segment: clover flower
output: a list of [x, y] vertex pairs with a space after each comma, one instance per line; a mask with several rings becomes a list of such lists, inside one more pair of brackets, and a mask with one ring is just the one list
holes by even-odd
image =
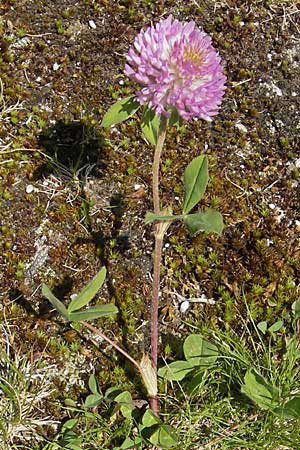
[[194, 117], [210, 120], [216, 115], [224, 93], [226, 77], [224, 76], [220, 58], [216, 51], [212, 46], [211, 39], [205, 32], [199, 30], [194, 22], [179, 22], [170, 16], [155, 25], [141, 31], [137, 36], [127, 55], [127, 63], [125, 67], [125, 74], [141, 85], [141, 89], [135, 94], [140, 104], [146, 104], [159, 115], [170, 116], [170, 110], [175, 109], [182, 118], [188, 120]]

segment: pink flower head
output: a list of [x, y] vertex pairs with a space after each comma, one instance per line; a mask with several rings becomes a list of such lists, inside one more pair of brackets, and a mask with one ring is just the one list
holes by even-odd
[[138, 101], [142, 104], [146, 104], [159, 115], [170, 116], [170, 108], [175, 108], [182, 118], [188, 120], [194, 117], [198, 117], [207, 120], [216, 115], [224, 93], [226, 78], [223, 73], [223, 68], [220, 61], [220, 57], [212, 46], [211, 39], [205, 32], [199, 30], [193, 21], [189, 22], [179, 22], [170, 16], [155, 25], [141, 31], [137, 36], [127, 55], [127, 63], [125, 67], [125, 74], [142, 86], [136, 94]]

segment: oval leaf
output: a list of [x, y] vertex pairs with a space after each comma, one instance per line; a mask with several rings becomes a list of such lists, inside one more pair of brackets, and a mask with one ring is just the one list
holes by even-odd
[[208, 180], [208, 163], [207, 156], [202, 155], [192, 160], [186, 168], [184, 174], [184, 188], [185, 190], [183, 206], [183, 213], [185, 214], [189, 212], [202, 198], [207, 186]]
[[50, 289], [44, 284], [42, 286], [42, 292], [43, 296], [47, 298], [54, 307], [66, 320], [70, 320], [69, 317], [68, 311], [64, 305], [60, 300], [56, 298]]
[[295, 318], [300, 318], [300, 300], [296, 300], [292, 305], [292, 311]]
[[68, 307], [68, 312], [71, 313], [75, 311], [88, 304], [91, 299], [95, 296], [98, 291], [102, 286], [105, 280], [106, 274], [106, 268], [102, 267], [100, 271], [96, 275], [89, 283], [70, 303]]
[[90, 391], [94, 394], [98, 394], [99, 393], [98, 390], [97, 382], [96, 378], [94, 374], [93, 374], [91, 375], [90, 375], [88, 383]]
[[149, 441], [155, 446], [163, 449], [167, 449], [172, 448], [178, 444], [178, 442], [176, 434], [174, 430], [168, 425], [164, 424], [161, 424], [152, 428], [154, 428], [154, 430], [150, 437], [149, 436]]
[[160, 117], [156, 115], [154, 111], [147, 107], [145, 107], [143, 113], [141, 120], [141, 126], [142, 132], [144, 136], [146, 139], [146, 141], [153, 145], [157, 145], [158, 135], [159, 129]]
[[128, 419], [132, 418], [132, 414], [135, 409], [130, 392], [126, 391], [124, 391], [115, 397], [114, 401], [118, 403], [120, 406], [120, 410], [123, 416]]
[[101, 127], [109, 127], [115, 125], [124, 121], [133, 115], [140, 107], [140, 103], [136, 101], [134, 96], [131, 96], [118, 101], [111, 106], [105, 114], [101, 123]]
[[196, 235], [199, 231], [209, 232], [213, 232], [219, 234], [223, 231], [224, 225], [222, 216], [219, 212], [212, 210], [207, 210], [206, 212], [186, 215], [183, 220], [189, 231], [192, 236]]
[[278, 415], [282, 417], [299, 419], [300, 417], [300, 396], [295, 396], [287, 402], [282, 406], [275, 408], [274, 412]]
[[257, 326], [258, 330], [261, 331], [262, 334], [265, 334], [267, 330], [268, 326], [267, 322], [266, 321], [262, 321], [258, 323]]
[[104, 305], [99, 305], [93, 308], [86, 309], [79, 312], [73, 312], [69, 314], [69, 319], [70, 321], [79, 322], [83, 320], [90, 320], [95, 319], [100, 317], [109, 316], [116, 314], [118, 311], [117, 307], [113, 304], [106, 304]]
[[194, 334], [187, 337], [183, 345], [183, 349], [185, 357], [190, 364], [194, 366], [199, 366], [208, 367], [212, 365], [216, 362], [218, 355], [218, 350], [216, 346], [212, 343], [204, 339], [199, 335]]
[[186, 361], [175, 361], [165, 366], [167, 367], [160, 368], [158, 371], [158, 376], [159, 376], [168, 380], [172, 380], [177, 381], [181, 380], [190, 372], [194, 369], [194, 365], [190, 362]]
[[142, 420], [142, 424], [145, 428], [153, 426], [161, 423], [161, 421], [154, 413], [151, 409], [147, 409], [144, 414]]
[[94, 394], [88, 395], [89, 396], [85, 399], [84, 406], [87, 408], [92, 408], [98, 405], [102, 402], [103, 397], [101, 394], [97, 393], [98, 394]]
[[279, 396], [279, 392], [277, 388], [267, 383], [264, 378], [260, 375], [253, 369], [246, 372], [244, 379], [244, 384], [240, 390], [245, 394], [262, 409], [273, 409], [274, 407], [278, 407]]
[[277, 320], [279, 321], [276, 321], [273, 325], [269, 327], [268, 331], [272, 333], [272, 332], [274, 333], [280, 330], [283, 326], [283, 321], [281, 320]]

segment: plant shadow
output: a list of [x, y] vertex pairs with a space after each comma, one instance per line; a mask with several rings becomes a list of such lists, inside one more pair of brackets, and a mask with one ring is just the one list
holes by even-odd
[[72, 177], [77, 176], [80, 180], [89, 175], [100, 178], [104, 172], [106, 167], [106, 159], [104, 139], [100, 132], [90, 125], [85, 124], [81, 121], [66, 122], [59, 120], [53, 125], [43, 130], [39, 136], [38, 141], [39, 145], [44, 148], [47, 161], [37, 168], [33, 176], [34, 181], [54, 173], [58, 176], [64, 176], [68, 175]]

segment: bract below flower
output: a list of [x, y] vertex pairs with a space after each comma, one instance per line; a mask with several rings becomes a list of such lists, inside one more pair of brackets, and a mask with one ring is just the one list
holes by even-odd
[[226, 78], [224, 74], [219, 55], [212, 45], [211, 38], [204, 32], [199, 30], [194, 22], [179, 22], [170, 16], [155, 25], [141, 31], [137, 36], [127, 55], [127, 63], [125, 67], [125, 74], [141, 85], [141, 89], [135, 94], [140, 104], [146, 104], [157, 113], [168, 117], [172, 108], [176, 109], [182, 118], [188, 120], [194, 117], [209, 120], [218, 113], [218, 108], [224, 95]]

